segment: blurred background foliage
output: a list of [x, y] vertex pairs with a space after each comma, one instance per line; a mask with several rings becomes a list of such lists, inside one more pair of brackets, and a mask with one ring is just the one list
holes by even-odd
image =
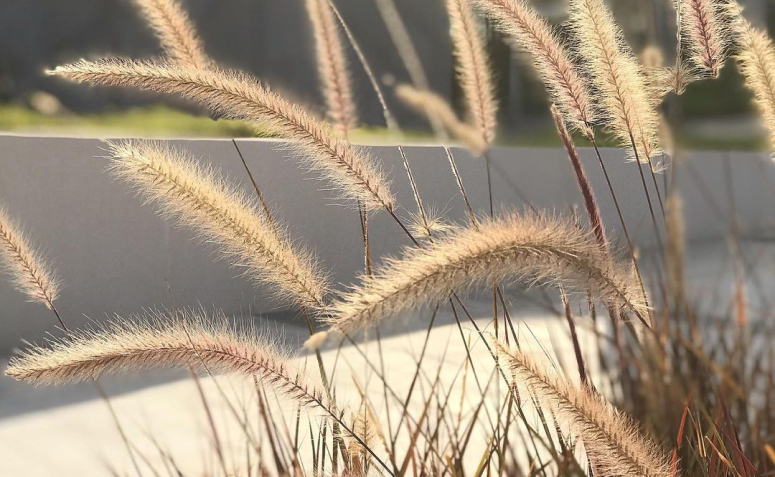
[[[204, 136], [238, 137], [264, 135], [238, 122], [214, 120], [202, 110], [182, 101], [130, 90], [73, 85], [44, 75], [45, 69], [81, 58], [116, 56], [140, 58], [159, 55], [158, 43], [134, 11], [131, 0], [36, 0], [5, 0], [0, 3], [0, 131], [39, 134], [168, 137]], [[317, 112], [323, 109], [316, 78], [313, 46], [303, 0], [272, 1], [262, 0], [185, 0], [185, 5], [202, 34], [208, 53], [226, 65], [253, 73], [272, 87]], [[733, 62], [728, 62], [719, 80], [694, 82], [683, 95], [669, 97], [666, 103], [678, 140], [690, 148], [760, 149], [764, 136], [753, 111], [751, 99]], [[504, 38], [483, 22], [489, 34], [490, 55], [497, 75], [500, 104], [501, 144], [558, 145], [549, 117], [544, 87]], [[454, 67], [443, 0], [394, 0], [422, 61], [432, 89], [460, 107], [461, 93], [454, 80]], [[388, 86], [397, 82], [409, 82], [409, 76], [392, 43], [374, 0], [335, 0], [379, 78]], [[671, 0], [608, 0], [636, 53], [651, 45], [662, 50], [666, 64], [673, 64], [675, 47], [675, 14]], [[378, 142], [390, 140], [383, 127], [380, 108], [354, 56], [351, 60], [363, 128], [354, 135], [355, 141]], [[410, 141], [424, 141], [432, 138], [427, 124], [389, 95], [388, 100]], [[743, 0], [749, 20], [775, 31], [775, 0]], [[567, 0], [529, 0], [554, 23], [560, 26], [567, 17]]]

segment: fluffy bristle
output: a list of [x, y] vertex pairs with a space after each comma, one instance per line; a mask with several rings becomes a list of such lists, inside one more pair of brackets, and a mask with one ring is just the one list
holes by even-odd
[[236, 266], [244, 268], [247, 276], [261, 283], [270, 285], [280, 296], [308, 309], [319, 309], [323, 307], [326, 290], [326, 281], [318, 270], [312, 255], [293, 247], [278, 225], [270, 225], [254, 201], [227, 185], [220, 175], [208, 167], [204, 167], [184, 153], [156, 142], [141, 141], [111, 143], [112, 172], [138, 189], [142, 196], [157, 204], [161, 215], [176, 220], [180, 225], [192, 228], [205, 240], [217, 244], [219, 251]]
[[107, 59], [93, 62], [85, 61], [58, 67], [50, 73], [76, 81], [103, 85], [133, 87], [157, 92], [178, 94], [203, 104], [223, 116], [258, 123], [269, 128], [277, 134], [292, 141], [308, 167], [316, 171], [336, 185], [343, 197], [362, 204], [370, 210], [382, 208], [393, 209], [393, 200], [387, 182], [368, 156], [349, 144], [336, 138], [325, 124], [309, 115], [305, 110], [289, 102], [245, 74], [214, 69], [200, 70], [190, 67], [162, 62]]
[[599, 103], [607, 126], [624, 147], [630, 147], [634, 157], [647, 164], [651, 157], [659, 153], [657, 129], [659, 122], [656, 109], [660, 95], [649, 87], [639, 63], [624, 40], [622, 32], [602, 0], [571, 0], [570, 5], [570, 20], [577, 40], [575, 44], [579, 56], [583, 58], [600, 98]]
[[770, 149], [775, 151], [775, 47], [767, 33], [754, 27], [743, 19], [739, 19], [737, 31], [739, 50], [736, 59], [745, 78], [747, 87], [754, 93], [756, 104], [760, 112], [765, 126], [768, 130], [770, 135]]
[[522, 0], [475, 0], [476, 5], [496, 21], [503, 31], [514, 38], [520, 47], [532, 57], [535, 67], [545, 84], [554, 102], [559, 109], [569, 128], [591, 136], [590, 124], [595, 121], [589, 92], [584, 82], [579, 76], [569, 55], [557, 34], [544, 18]]
[[59, 282], [40, 254], [29, 244], [24, 234], [13, 222], [4, 209], [0, 207], [0, 258], [2, 258], [2, 267], [10, 274], [17, 289], [28, 296], [31, 301], [36, 301], [45, 304], [48, 308], [53, 309], [53, 302], [57, 299], [59, 291]]
[[51, 340], [46, 346], [35, 346], [12, 358], [5, 375], [36, 385], [59, 384], [91, 380], [101, 375], [122, 372], [134, 372], [158, 367], [177, 368], [206, 366], [209, 370], [251, 374], [270, 375], [287, 372], [284, 368], [287, 357], [268, 338], [256, 335], [255, 330], [242, 330], [231, 328], [223, 316], [210, 317], [201, 312], [175, 313], [171, 316], [156, 312], [151, 312], [138, 320], [116, 319], [95, 330], [74, 331], [64, 338]]
[[340, 418], [349, 411], [336, 405], [335, 399], [301, 371], [288, 364], [290, 354], [278, 346], [277, 341], [249, 324], [238, 326], [231, 325], [221, 312], [209, 317], [202, 311], [175, 311], [171, 313], [149, 312], [129, 320], [118, 318], [95, 329], [73, 331], [65, 337], [50, 340], [45, 346], [33, 346], [11, 359], [5, 372], [6, 376], [35, 385], [48, 385], [93, 380], [105, 374], [142, 371], [152, 368], [203, 368], [210, 372], [225, 372], [257, 377], [263, 384], [300, 405], [319, 410], [324, 417], [333, 419], [352, 437], [354, 431]]
[[432, 207], [428, 208], [424, 207], [423, 212], [410, 213], [410, 219], [407, 225], [414, 237], [427, 240], [439, 238], [442, 236], [455, 229], [455, 226], [444, 217], [436, 208]]
[[647, 83], [651, 91], [660, 98], [664, 97], [668, 93], [682, 87], [679, 83], [678, 75], [674, 68], [665, 66], [664, 56], [660, 47], [656, 45], [650, 44], [644, 47], [639, 56], [643, 69], [644, 79]]
[[466, 123], [459, 120], [452, 108], [446, 100], [431, 91], [420, 90], [405, 84], [400, 84], [395, 89], [396, 96], [405, 104], [417, 112], [425, 115], [430, 119], [438, 120], [451, 135], [462, 142], [476, 157], [480, 155], [487, 149], [487, 143], [480, 131]]
[[529, 284], [535, 283], [558, 284], [567, 290], [589, 291], [612, 307], [627, 307], [645, 317], [646, 309], [636, 278], [628, 266], [611, 262], [604, 254], [593, 235], [581, 230], [570, 221], [533, 215], [507, 215], [497, 219], [488, 219], [468, 228], [459, 228], [424, 248], [408, 248], [401, 258], [390, 260], [372, 276], [364, 277], [362, 283], [347, 293], [329, 309], [331, 316], [328, 320], [334, 330], [348, 332], [374, 326], [387, 316], [428, 303], [438, 302], [447, 298], [453, 290], [460, 294], [475, 286], [521, 280]]
[[717, 0], [683, 0], [677, 4], [682, 7], [681, 16], [682, 22], [681, 26], [691, 59], [695, 66], [712, 77], [716, 78], [726, 59], [727, 52], [728, 30], [724, 25], [725, 21], [723, 17], [724, 9], [721, 3]]
[[518, 349], [506, 350], [501, 344], [496, 342], [499, 352], [506, 360], [518, 382], [522, 383], [536, 398], [542, 407], [550, 410], [561, 428], [566, 430], [572, 435], [582, 440], [590, 462], [598, 475], [623, 476], [666, 477], [672, 475], [668, 458], [657, 445], [641, 433], [631, 420], [587, 387], [577, 389], [558, 376], [548, 374], [545, 370], [547, 366], [538, 365], [531, 356]]
[[208, 68], [212, 66], [212, 62], [205, 53], [202, 43], [198, 36], [194, 27], [181, 5], [175, 0], [134, 0], [140, 11], [160, 41], [164, 50], [171, 58], [181, 62], [190, 64], [198, 68]]
[[497, 123], [496, 115], [497, 111], [497, 104], [491, 71], [487, 53], [474, 17], [470, 8], [470, 0], [447, 0], [447, 10], [449, 16], [454, 53], [457, 59], [457, 73], [465, 98], [468, 110], [474, 123], [487, 144], [491, 144], [495, 138]]
[[306, 5], [314, 36], [319, 77], [322, 83], [322, 88], [327, 107], [328, 115], [330, 119], [339, 133], [346, 136], [348, 131], [354, 128], [357, 122], [357, 109], [353, 99], [353, 95], [347, 59], [335, 17], [329, 5], [327, 0], [306, 0]]

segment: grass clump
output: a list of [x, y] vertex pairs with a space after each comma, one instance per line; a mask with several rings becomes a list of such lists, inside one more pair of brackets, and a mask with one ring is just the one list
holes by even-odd
[[[397, 85], [393, 94], [430, 119], [466, 205], [467, 223], [455, 223], [426, 208], [404, 147], [397, 145], [412, 192], [412, 203], [399, 203], [378, 160], [350, 141], [358, 132], [348, 48], [352, 48], [379, 101], [392, 139], [400, 136], [381, 86], [346, 23], [330, 0], [307, 0], [328, 124], [245, 73], [223, 70], [207, 55], [182, 7], [174, 0], [136, 0], [166, 50], [164, 59], [81, 61], [56, 68], [50, 74], [83, 83], [134, 88], [178, 96], [208, 108], [216, 116], [237, 120], [286, 140], [303, 165], [337, 191], [359, 217], [363, 272], [345, 292], [330, 288], [315, 256], [289, 238], [243, 160], [257, 197], [242, 195], [211, 167], [159, 142], [115, 142], [110, 145], [111, 171], [155, 205], [163, 217], [191, 229], [252, 280], [268, 286], [305, 316], [310, 336], [303, 347], [316, 358], [317, 373], [303, 373], [303, 359], [256, 328], [229, 326], [222, 315], [173, 309], [144, 315], [139, 322], [119, 318], [95, 329], [69, 331], [54, 305], [58, 292], [55, 275], [4, 213], [0, 213], [1, 255], [17, 289], [54, 312], [63, 332], [42, 345], [31, 345], [11, 361], [5, 374], [36, 385], [95, 380], [102, 375], [161, 366], [190, 368], [208, 414], [218, 475], [251, 475], [227, 457], [196, 372], [229, 372], [248, 379], [260, 408], [255, 430], [221, 387], [216, 387], [245, 434], [248, 470], [256, 457], [259, 475], [308, 476], [328, 475], [739, 476], [775, 475], [775, 365], [770, 310], [750, 310], [746, 282], [758, 278], [743, 257], [737, 226], [728, 233], [736, 269], [729, 302], [707, 317], [688, 291], [684, 262], [692, 244], [686, 244], [682, 202], [672, 184], [676, 166], [662, 152], [663, 104], [695, 82], [716, 80], [725, 61], [738, 63], [768, 128], [775, 131], [775, 51], [767, 34], [748, 24], [734, 2], [688, 0], [675, 2], [680, 43], [674, 68], [640, 64], [603, 0], [570, 0], [570, 26], [555, 29], [523, 0], [447, 0], [452, 39], [467, 115], [460, 119], [446, 101], [423, 84]], [[498, 104], [493, 94], [493, 74], [475, 11], [496, 21], [536, 70], [551, 98], [553, 141], [564, 146], [584, 204], [584, 213], [563, 218], [548, 211], [495, 210], [488, 150], [496, 137]], [[506, 288], [515, 283], [542, 288], [545, 308], [567, 326], [578, 378], [543, 357], [550, 342], [533, 342], [522, 330]], [[396, 380], [393, 364], [407, 353], [385, 354], [379, 327], [389, 316], [432, 308], [420, 351]], [[483, 212], [473, 208], [446, 134], [463, 141], [486, 165], [490, 206]], [[644, 191], [637, 210], [623, 207], [599, 149], [604, 143], [619, 147], [621, 160], [633, 162]], [[386, 258], [377, 266], [370, 242], [382, 239], [368, 224], [379, 213], [411, 243], [398, 258]], [[646, 209], [657, 238], [655, 254], [641, 254], [627, 226]], [[341, 349], [323, 352], [327, 345], [347, 346], [360, 362], [345, 365], [367, 371], [365, 383], [352, 371], [353, 393], [342, 394], [335, 378], [342, 373]], [[591, 175], [602, 175], [608, 188], [603, 196], [615, 204], [623, 236], [613, 236], [599, 209], [601, 195], [590, 184]], [[138, 473], [160, 471], [132, 445], [115, 413], [115, 422]], [[448, 311], [456, 318], [446, 343], [434, 333], [437, 314]], [[486, 292], [492, 313], [472, 314], [469, 291]], [[387, 24], [404, 31], [391, 0], [378, 0]], [[577, 145], [591, 146], [598, 160], [595, 169], [582, 167]], [[423, 78], [422, 65], [411, 62], [412, 78]], [[281, 402], [294, 407], [295, 414], [286, 421]], [[413, 47], [397, 40], [403, 59]], [[310, 439], [312, 452], [303, 451], [299, 439]], [[547, 284], [558, 291], [556, 298], [546, 293]], [[679, 158], [673, 143], [663, 148]], [[456, 373], [441, 372], [452, 363]]]

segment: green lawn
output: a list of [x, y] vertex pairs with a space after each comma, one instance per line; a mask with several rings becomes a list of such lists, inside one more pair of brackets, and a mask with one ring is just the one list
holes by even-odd
[[[25, 106], [8, 104], [0, 106], [0, 131], [30, 134], [44, 134], [105, 137], [109, 136], [171, 137], [271, 137], [270, 133], [259, 133], [252, 127], [240, 121], [224, 120], [214, 120], [205, 115], [197, 115], [163, 106], [145, 107], [105, 113], [80, 115], [68, 114], [52, 116], [41, 114]], [[677, 137], [683, 148], [700, 149], [765, 150], [767, 139], [753, 133], [744, 137], [682, 134]], [[560, 147], [561, 143], [552, 125], [547, 122], [545, 126], [534, 127], [528, 132], [503, 132], [497, 142], [502, 145], [545, 147]], [[351, 141], [368, 144], [396, 144], [399, 139], [383, 128], [377, 127], [365, 127], [352, 132]], [[436, 142], [429, 131], [404, 130], [400, 142], [407, 144]], [[615, 140], [603, 134], [598, 138], [601, 146], [615, 146]], [[575, 143], [581, 147], [590, 145], [582, 138], [578, 137]]]
[[150, 136], [173, 137], [251, 137], [256, 135], [253, 128], [239, 121], [222, 120], [214, 121], [208, 116], [199, 116], [161, 106], [142, 108], [135, 108], [122, 111], [96, 114], [77, 115], [71, 114], [51, 116], [44, 115], [26, 107], [17, 105], [0, 105], [0, 130], [28, 133], [45, 133], [84, 136]]

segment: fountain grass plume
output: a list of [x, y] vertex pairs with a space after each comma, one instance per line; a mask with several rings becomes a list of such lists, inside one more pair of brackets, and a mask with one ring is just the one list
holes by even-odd
[[406, 84], [398, 84], [395, 89], [397, 98], [412, 109], [429, 118], [438, 120], [449, 133], [464, 144], [474, 156], [480, 156], [487, 148], [487, 143], [479, 130], [464, 122], [459, 119], [448, 102], [438, 94], [425, 90], [420, 90]]
[[115, 176], [132, 185], [147, 200], [156, 204], [160, 215], [174, 220], [182, 226], [193, 229], [203, 240], [215, 244], [219, 252], [235, 266], [244, 270], [245, 275], [259, 283], [269, 285], [279, 298], [287, 299], [306, 309], [318, 310], [324, 307], [327, 287], [326, 278], [320, 271], [312, 254], [292, 245], [286, 233], [276, 223], [271, 225], [254, 200], [227, 184], [221, 175], [208, 166], [203, 166], [186, 153], [157, 142], [145, 141], [110, 143], [111, 171]]
[[775, 150], [775, 46], [767, 33], [754, 27], [746, 20], [740, 16], [736, 23], [736, 37], [739, 48], [735, 58], [744, 77], [746, 86], [754, 93], [755, 103], [761, 115], [763, 123], [769, 133], [770, 151]]
[[213, 66], [212, 62], [206, 54], [202, 43], [194, 26], [185, 11], [177, 0], [133, 0], [139, 10], [158, 38], [166, 54], [174, 60], [190, 64], [197, 68], [205, 69]]
[[525, 51], [532, 59], [535, 67], [550, 94], [552, 102], [556, 105], [569, 128], [591, 137], [591, 125], [596, 121], [590, 94], [584, 80], [578, 73], [570, 54], [557, 33], [548, 22], [523, 0], [474, 0], [476, 5], [486, 14], [494, 20], [502, 31], [513, 38], [521, 49]]
[[322, 90], [327, 108], [328, 117], [336, 129], [341, 135], [346, 137], [348, 131], [354, 128], [357, 123], [357, 108], [354, 101], [350, 74], [346, 54], [338, 28], [335, 16], [326, 0], [306, 0], [306, 7], [311, 23], [315, 45], [319, 79], [322, 83]]
[[330, 306], [327, 320], [334, 331], [349, 332], [370, 328], [389, 316], [426, 304], [439, 302], [449, 297], [453, 291], [460, 294], [475, 287], [519, 281], [528, 284], [557, 284], [568, 290], [591, 293], [611, 307], [631, 310], [643, 317], [647, 311], [637, 279], [630, 267], [610, 260], [600, 246], [592, 233], [581, 230], [570, 220], [531, 214], [521, 215], [508, 214], [494, 219], [482, 219], [476, 226], [460, 227], [424, 248], [414, 247], [406, 249], [400, 258], [389, 260], [371, 276], [362, 277], [362, 281]]
[[200, 311], [165, 313], [151, 310], [144, 315], [131, 320], [117, 318], [93, 329], [77, 330], [62, 338], [50, 338], [44, 346], [33, 346], [12, 358], [5, 375], [36, 385], [64, 384], [95, 379], [105, 374], [132, 372], [154, 368], [181, 368], [206, 366], [210, 371], [233, 372], [249, 375], [257, 374], [274, 379], [280, 377], [287, 381], [294, 381], [296, 374], [285, 367], [290, 353], [281, 349], [274, 340], [254, 328], [240, 329], [230, 325], [222, 314], [211, 317]]
[[104, 59], [92, 62], [84, 60], [71, 64], [58, 67], [48, 73], [75, 81], [101, 85], [131, 87], [167, 94], [177, 94], [205, 105], [213, 111], [225, 117], [249, 121], [267, 127], [274, 133], [291, 141], [291, 145], [308, 168], [315, 171], [335, 185], [341, 196], [354, 204], [359, 202], [369, 210], [384, 208], [392, 211], [394, 201], [387, 182], [378, 167], [363, 151], [336, 137], [325, 123], [315, 118], [302, 108], [286, 100], [246, 74], [218, 69], [199, 70], [190, 66], [150, 60]]
[[490, 145], [495, 139], [497, 124], [497, 104], [493, 79], [488, 54], [471, 9], [470, 0], [447, 0], [447, 10], [450, 21], [451, 35], [454, 53], [457, 60], [457, 76], [463, 91], [469, 114], [473, 123], [480, 132], [485, 142]]
[[724, 16], [725, 6], [718, 0], [684, 0], [678, 2], [677, 8], [682, 8], [681, 17], [681, 26], [692, 63], [702, 72], [709, 75], [713, 78], [717, 78], [727, 56], [727, 45], [729, 38], [729, 33]]
[[548, 373], [547, 366], [539, 365], [531, 356], [521, 349], [507, 349], [496, 340], [495, 345], [516, 379], [530, 391], [542, 407], [551, 411], [561, 429], [582, 440], [587, 455], [596, 475], [618, 476], [633, 475], [648, 477], [666, 477], [674, 475], [671, 470], [668, 458], [661, 449], [638, 429], [636, 424], [610, 404], [601, 396], [587, 387], [576, 388], [560, 377]]
[[60, 283], [53, 271], [39, 252], [32, 247], [24, 233], [13, 221], [4, 208], [0, 208], [0, 256], [2, 267], [12, 278], [14, 286], [28, 297], [30, 301], [43, 303], [50, 309], [54, 309], [53, 302], [58, 298]]
[[599, 97], [600, 110], [604, 125], [617, 138], [621, 145], [630, 149], [633, 158], [637, 157], [641, 163], [649, 163], [651, 157], [659, 154], [658, 133], [659, 120], [657, 110], [660, 95], [649, 87], [642, 68], [624, 39], [622, 31], [615, 22], [612, 14], [602, 0], [570, 0], [570, 23], [576, 39], [574, 46], [579, 57], [584, 58], [584, 62]]

